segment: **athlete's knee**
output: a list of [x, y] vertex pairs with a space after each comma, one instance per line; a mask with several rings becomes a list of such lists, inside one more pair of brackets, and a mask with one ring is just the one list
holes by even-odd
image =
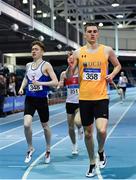
[[101, 135], [105, 135], [106, 133], [106, 128], [101, 128], [97, 130], [97, 133]]
[[49, 126], [48, 123], [42, 123], [42, 126], [44, 130], [49, 130]]
[[31, 129], [31, 125], [29, 124], [24, 124], [24, 131], [30, 131]]
[[88, 128], [84, 130], [84, 135], [86, 139], [94, 138], [93, 137], [93, 132], [92, 128]]

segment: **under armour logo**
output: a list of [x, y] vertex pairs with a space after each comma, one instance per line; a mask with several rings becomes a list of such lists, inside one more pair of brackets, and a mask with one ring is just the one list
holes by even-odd
[[86, 58], [86, 55], [82, 55], [82, 58]]

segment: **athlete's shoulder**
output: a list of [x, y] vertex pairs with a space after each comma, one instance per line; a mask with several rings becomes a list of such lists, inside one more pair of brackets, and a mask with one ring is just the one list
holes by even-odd
[[111, 55], [109, 54], [114, 52], [112, 47], [110, 46], [103, 45], [104, 49], [106, 55]]
[[104, 45], [102, 46], [106, 49], [105, 50], [109, 51], [113, 50], [111, 46]]
[[28, 66], [32, 65], [33, 62], [30, 62], [25, 65]]
[[32, 63], [33, 62], [30, 62], [26, 64], [26, 71], [30, 66], [31, 68]]
[[51, 63], [46, 61], [44, 61], [42, 67], [43, 69], [47, 69], [51, 67], [52, 67]]
[[78, 58], [81, 52], [81, 51], [85, 50], [85, 47], [87, 46], [83, 46], [81, 47], [80, 47], [73, 52], [73, 56], [77, 58]]

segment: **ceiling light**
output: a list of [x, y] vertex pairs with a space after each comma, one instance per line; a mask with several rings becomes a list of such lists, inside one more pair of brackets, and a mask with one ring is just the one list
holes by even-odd
[[44, 37], [41, 35], [38, 37], [39, 41], [44, 41]]
[[11, 28], [13, 31], [18, 31], [19, 29], [19, 28], [18, 24], [13, 24], [12, 23]]
[[46, 18], [48, 14], [47, 13], [43, 13], [43, 17]]
[[58, 44], [57, 47], [58, 50], [61, 50], [62, 49], [62, 45], [60, 44]]
[[103, 27], [103, 23], [99, 23], [99, 27]]
[[24, 1], [21, 3], [26, 4], [28, 3], [28, 0], [22, 0]]
[[32, 6], [33, 9], [36, 9], [36, 5], [34, 3]]
[[35, 11], [38, 13], [36, 14], [41, 14], [43, 12], [40, 10]]
[[116, 15], [116, 19], [117, 17], [119, 19], [125, 17], [122, 15]]
[[117, 0], [113, 1], [114, 2], [110, 5], [113, 7], [118, 7], [119, 6], [119, 2], [118, 4]]
[[68, 17], [67, 22], [70, 23], [70, 19]]
[[123, 26], [124, 25], [120, 24], [119, 23], [118, 28], [122, 28]]
[[56, 20], [56, 16], [53, 16], [53, 20]]

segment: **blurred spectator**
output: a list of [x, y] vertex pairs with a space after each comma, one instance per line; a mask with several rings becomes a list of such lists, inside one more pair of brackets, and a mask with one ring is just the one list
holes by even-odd
[[16, 79], [15, 75], [13, 75], [9, 77], [9, 81], [8, 90], [7, 92], [9, 96], [16, 96]]
[[6, 93], [6, 79], [3, 74], [0, 74], [0, 117], [5, 117], [5, 115], [3, 111], [4, 103], [4, 101]]

